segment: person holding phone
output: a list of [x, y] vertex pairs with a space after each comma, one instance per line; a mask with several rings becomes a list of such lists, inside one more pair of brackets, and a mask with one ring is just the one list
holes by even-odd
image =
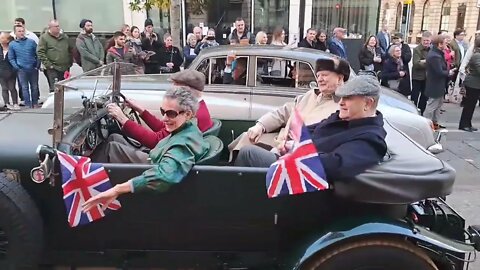
[[199, 44], [198, 43], [195, 49], [195, 54], [198, 55], [203, 49], [216, 46], [219, 46], [219, 44], [216, 40], [216, 34], [214, 29], [212, 28], [210, 28], [207, 33], [207, 34]]

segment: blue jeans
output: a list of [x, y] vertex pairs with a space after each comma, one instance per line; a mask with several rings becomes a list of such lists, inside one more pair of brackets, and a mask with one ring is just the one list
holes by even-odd
[[[33, 107], [33, 105], [38, 105], [39, 95], [39, 86], [38, 84], [39, 76], [37, 68], [32, 70], [18, 70], [18, 76], [21, 85], [21, 89], [25, 103], [25, 107]], [[31, 96], [30, 93], [30, 88], [31, 90]]]

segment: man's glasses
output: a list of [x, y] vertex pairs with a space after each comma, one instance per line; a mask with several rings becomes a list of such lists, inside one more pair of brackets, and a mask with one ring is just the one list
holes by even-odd
[[168, 118], [173, 119], [175, 118], [180, 114], [184, 113], [184, 111], [178, 111], [178, 112], [174, 110], [166, 110], [166, 111], [162, 108], [160, 108], [160, 111], [163, 117], [164, 116], [166, 115]]

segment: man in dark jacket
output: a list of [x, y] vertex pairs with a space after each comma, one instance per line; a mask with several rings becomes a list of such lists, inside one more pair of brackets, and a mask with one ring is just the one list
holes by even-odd
[[[380, 85], [377, 79], [368, 75], [354, 77], [334, 92], [336, 96], [341, 97], [339, 104], [340, 110], [321, 122], [308, 127], [326, 173], [327, 178], [330, 182], [348, 180], [381, 161], [386, 153], [387, 149], [385, 140], [386, 132], [383, 127], [383, 115], [376, 110], [380, 91]], [[257, 146], [246, 146], [240, 150], [235, 165], [253, 167], [268, 167], [280, 157], [273, 153]], [[285, 149], [279, 149], [281, 153], [285, 153]]]
[[249, 44], [255, 44], [255, 36], [250, 33], [247, 28], [246, 28], [244, 19], [240, 17], [236, 19], [235, 24], [235, 28], [232, 32], [228, 37], [228, 40], [230, 44], [240, 44], [242, 40], [247, 39]]
[[302, 47], [307, 48], [316, 49], [316, 33], [317, 35], [316, 29], [313, 28], [309, 28], [307, 31], [306, 37], [301, 41], [298, 43], [298, 47]]
[[347, 30], [342, 28], [336, 27], [333, 32], [333, 36], [330, 40], [328, 44], [328, 48], [332, 54], [336, 55], [344, 59], [347, 59], [347, 55], [346, 48], [342, 40], [344, 39]]
[[428, 98], [427, 105], [425, 111], [424, 116], [432, 120], [435, 129], [443, 128], [445, 127], [438, 123], [441, 109], [444, 100], [445, 90], [449, 77], [453, 75], [454, 70], [449, 70], [444, 55], [444, 49], [446, 48], [448, 36], [444, 35], [438, 35], [433, 38], [431, 50], [428, 52], [426, 60], [426, 83], [425, 94]]
[[69, 70], [73, 63], [73, 58], [72, 56], [73, 48], [70, 44], [67, 35], [61, 32], [59, 23], [56, 19], [49, 22], [47, 32], [41, 35], [37, 49], [37, 53], [40, 60], [46, 68], [46, 74], [48, 77], [50, 92], [54, 92], [54, 87], [55, 81], [61, 81], [65, 79], [64, 76], [65, 72]]
[[422, 39], [421, 44], [414, 48], [413, 52], [412, 73], [412, 88], [411, 99], [414, 103], [414, 104], [420, 109], [422, 116], [425, 110], [428, 97], [425, 96], [426, 72], [426, 58], [428, 53], [430, 49], [432, 34], [426, 30], [422, 35]]
[[78, 36], [76, 40], [76, 47], [81, 57], [82, 68], [85, 73], [91, 70], [95, 69], [104, 65], [105, 52], [103, 46], [100, 41], [93, 33], [93, 24], [91, 20], [86, 19], [82, 19], [79, 26], [82, 30]]
[[141, 37], [142, 47], [143, 51], [156, 53], [147, 58], [149, 59], [145, 61], [145, 74], [160, 74], [160, 57], [159, 52], [163, 45], [161, 38], [158, 34], [154, 32], [153, 23], [151, 19], [146, 19], [144, 24], [145, 28], [144, 32], [142, 32]]

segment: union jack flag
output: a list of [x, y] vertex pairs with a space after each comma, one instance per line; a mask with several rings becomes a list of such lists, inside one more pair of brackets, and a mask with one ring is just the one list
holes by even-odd
[[[92, 222], [105, 216], [105, 213], [98, 204], [85, 214], [82, 210], [82, 204], [92, 197], [112, 187], [107, 174], [102, 164], [92, 163], [89, 157], [71, 156], [59, 151], [57, 153], [61, 168], [63, 195], [68, 218], [68, 222], [71, 227], [74, 227]], [[116, 200], [108, 206], [107, 211], [112, 210], [117, 210], [121, 208], [120, 201]]]
[[290, 152], [280, 157], [279, 160], [272, 164], [267, 172], [266, 179], [267, 194], [269, 198], [285, 195], [293, 195], [328, 189], [329, 185], [325, 179], [326, 177], [324, 169], [315, 147], [310, 137], [308, 130], [304, 124], [298, 111], [295, 109], [289, 132], [294, 142]]

